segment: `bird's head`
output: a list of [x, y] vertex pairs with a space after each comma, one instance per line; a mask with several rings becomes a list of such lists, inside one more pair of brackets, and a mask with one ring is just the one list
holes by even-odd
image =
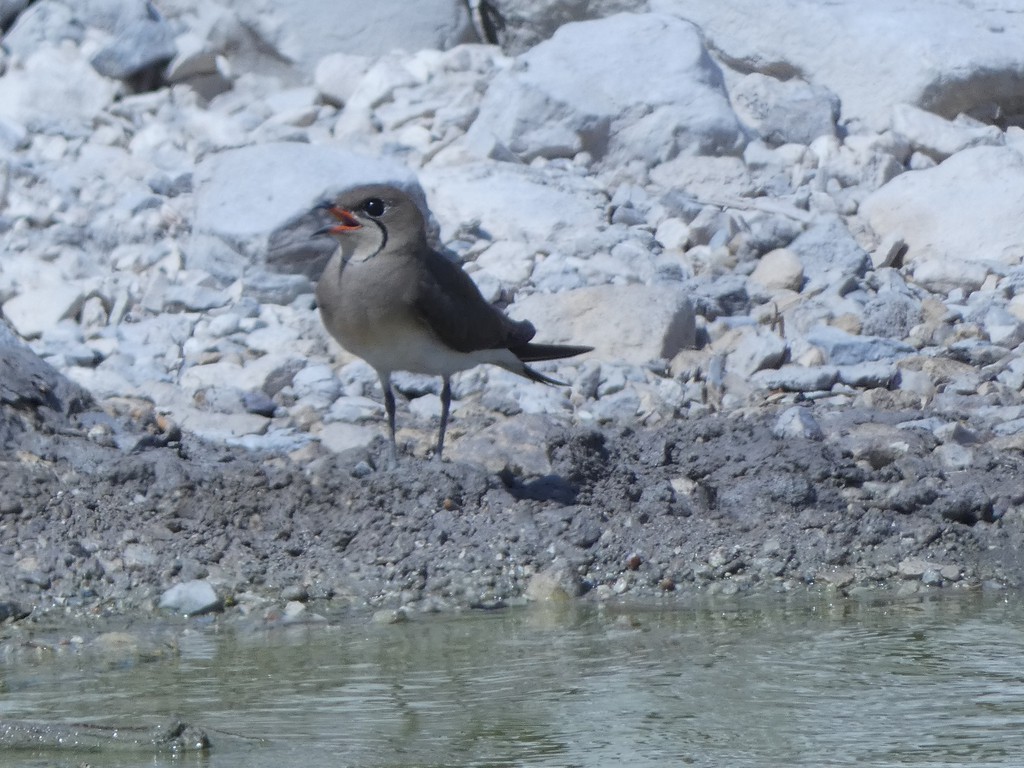
[[370, 259], [386, 247], [395, 251], [415, 246], [425, 240], [425, 226], [423, 214], [410, 196], [400, 189], [385, 185], [367, 185], [350, 189], [332, 200], [321, 203], [317, 208], [326, 211], [335, 222], [318, 230], [315, 235], [329, 235], [336, 238], [356, 261]]

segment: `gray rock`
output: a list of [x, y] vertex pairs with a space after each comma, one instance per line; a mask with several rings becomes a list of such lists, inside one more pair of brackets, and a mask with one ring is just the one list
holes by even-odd
[[[0, 406], [7, 406], [30, 413], [44, 424], [63, 425], [66, 416], [82, 411], [93, 400], [88, 392], [77, 384], [70, 381], [41, 359], [13, 333], [5, 321], [0, 317]], [[0, 418], [0, 446], [9, 446], [14, 435], [5, 419]]]
[[730, 89], [731, 99], [739, 117], [770, 145], [793, 143], [809, 144], [821, 135], [834, 136], [840, 109], [839, 98], [825, 87], [810, 84], [796, 78], [781, 80], [755, 72], [745, 76]]
[[28, 7], [29, 0], [0, 0], [0, 28], [7, 29], [22, 11]]
[[868, 336], [857, 336], [830, 326], [816, 326], [807, 335], [808, 342], [821, 349], [827, 362], [837, 365], [854, 365], [871, 361], [887, 360], [913, 354], [917, 351], [910, 345], [890, 339]]
[[147, 0], [80, 0], [74, 4], [75, 16], [89, 27], [100, 29], [116, 35], [139, 21], [157, 19], [158, 15], [152, 3]]
[[906, 295], [885, 290], [866, 303], [863, 310], [862, 331], [863, 335], [876, 336], [897, 339], [904, 339], [908, 337], [912, 328], [922, 322], [923, 316], [921, 301]]
[[269, 418], [273, 417], [278, 407], [276, 403], [268, 396], [262, 392], [247, 392], [243, 394], [242, 401], [247, 412]]
[[261, 270], [254, 270], [243, 279], [244, 292], [248, 295], [265, 304], [288, 305], [301, 295], [314, 293], [314, 282], [304, 274], [283, 274]]
[[110, 44], [103, 48], [92, 58], [91, 62], [96, 71], [105, 76], [121, 80], [129, 80], [156, 67], [162, 67], [173, 59], [176, 52], [173, 33], [167, 24], [161, 21], [147, 20], [134, 21], [124, 27]]
[[805, 392], [826, 391], [830, 389], [838, 378], [838, 370], [833, 366], [821, 366], [807, 367], [800, 365], [786, 365], [776, 369], [760, 370], [751, 376], [751, 380], [754, 385], [765, 389], [795, 392]]
[[206, 580], [193, 580], [174, 585], [161, 594], [158, 607], [188, 616], [193, 616], [223, 610], [223, 600], [217, 596], [216, 591]]
[[294, 584], [283, 588], [280, 595], [281, 599], [287, 602], [306, 602], [309, 598], [309, 594], [307, 588], [301, 584]]
[[848, 365], [841, 365], [837, 367], [838, 381], [848, 386], [862, 388], [889, 388], [892, 384], [897, 372], [894, 364], [887, 361], [874, 361]]
[[788, 249], [797, 255], [803, 268], [806, 281], [804, 291], [809, 292], [842, 286], [845, 280], [862, 277], [871, 266], [870, 256], [856, 241], [838, 217], [828, 216], [814, 223], [788, 245]]
[[693, 299], [699, 313], [710, 320], [723, 316], [727, 317], [745, 315], [750, 307], [750, 298], [746, 288], [746, 279], [740, 275], [728, 274], [715, 279], [709, 283], [696, 281], [692, 287]]

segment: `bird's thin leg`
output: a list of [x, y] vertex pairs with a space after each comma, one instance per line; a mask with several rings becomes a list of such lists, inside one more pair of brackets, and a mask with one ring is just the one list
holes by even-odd
[[445, 434], [450, 411], [451, 395], [450, 377], [446, 376], [443, 379], [443, 384], [441, 394], [441, 410], [440, 425], [436, 450], [434, 457], [434, 461], [440, 461], [442, 454]]
[[388, 422], [390, 442], [390, 463], [393, 468], [397, 463], [396, 422], [396, 405], [390, 378], [390, 373], [379, 373], [380, 382], [384, 393], [384, 401]]

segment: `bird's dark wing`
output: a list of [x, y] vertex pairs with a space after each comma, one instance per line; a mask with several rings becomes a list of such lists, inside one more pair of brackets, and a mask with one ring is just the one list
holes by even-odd
[[487, 302], [468, 274], [444, 256], [431, 250], [423, 252], [428, 268], [423, 270], [413, 298], [413, 309], [445, 345], [460, 352], [466, 353], [486, 349], [506, 348], [512, 345], [526, 344], [535, 332], [530, 323], [518, 323], [509, 319], [498, 309]]

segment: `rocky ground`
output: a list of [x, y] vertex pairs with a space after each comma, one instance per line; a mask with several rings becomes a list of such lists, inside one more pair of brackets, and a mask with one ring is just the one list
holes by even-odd
[[[1022, 584], [1024, 344], [1024, 100], [1021, 20], [1009, 1], [980, 10], [927, 2], [820, 3], [777, 0], [749, 19], [749, 3], [662, 0], [599, 3], [421, 2], [414, 13], [360, 9], [358, 30], [346, 2], [296, 7], [295, 3], [0, 2], [0, 348], [0, 598], [6, 616], [221, 610], [295, 619], [342, 605], [406, 611], [500, 606], [528, 599], [679, 599], [697, 592], [974, 588]], [[389, 469], [382, 460], [382, 407], [374, 373], [331, 343], [319, 322], [311, 289], [330, 244], [315, 239], [315, 203], [334, 190], [374, 180], [407, 186], [430, 206], [435, 240], [462, 260], [487, 297], [536, 322], [540, 340], [594, 344], [595, 353], [549, 368], [571, 387], [542, 387], [487, 368], [459, 376], [446, 462], [426, 461], [438, 414], [437, 382], [410, 376], [399, 379], [402, 463]]]

